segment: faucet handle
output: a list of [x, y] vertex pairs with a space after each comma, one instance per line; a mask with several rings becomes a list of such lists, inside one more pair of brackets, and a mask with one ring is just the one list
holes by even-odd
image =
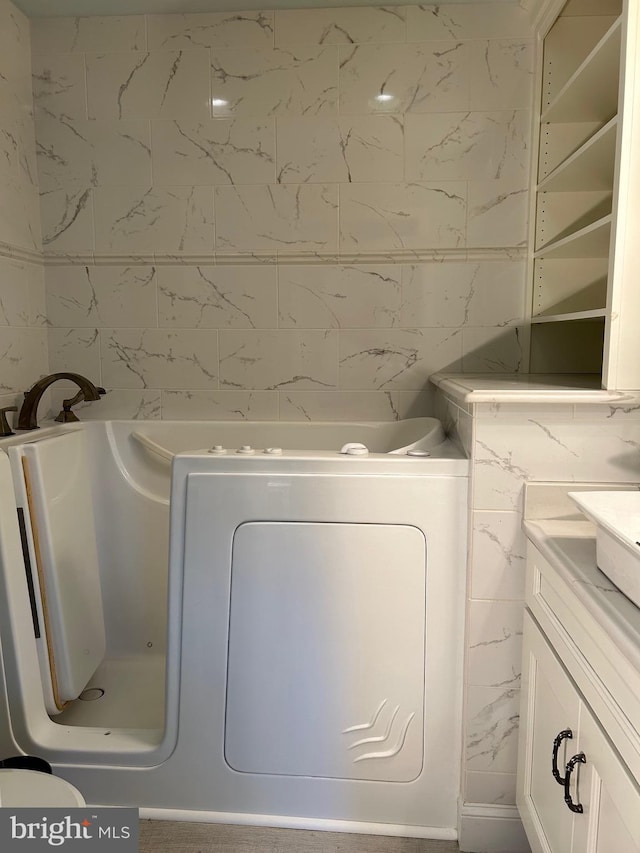
[[0, 437], [5, 437], [15, 435], [9, 424], [7, 420], [6, 413], [9, 412], [17, 412], [18, 410], [17, 406], [10, 406], [8, 407], [0, 408]]

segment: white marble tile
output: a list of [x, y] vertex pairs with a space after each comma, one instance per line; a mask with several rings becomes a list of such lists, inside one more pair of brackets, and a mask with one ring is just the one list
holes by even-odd
[[39, 200], [36, 188], [18, 179], [5, 179], [2, 188], [2, 202], [0, 206], [0, 240], [16, 247], [39, 251], [42, 243]]
[[590, 404], [578, 404], [574, 406], [574, 417], [578, 420], [604, 420], [609, 421], [636, 420], [640, 419], [640, 399], [633, 393], [627, 401], [614, 405]]
[[428, 386], [430, 374], [445, 369], [456, 372], [459, 368], [461, 353], [461, 333], [455, 329], [437, 330], [400, 329], [392, 330], [340, 331], [340, 360], [339, 389], [378, 390], [424, 390]]
[[532, 104], [533, 72], [533, 46], [531, 41], [491, 40], [470, 43], [470, 98], [474, 109], [479, 110], [530, 109]]
[[[100, 400], [89, 403], [81, 402], [73, 407], [82, 421], [91, 420], [124, 419], [129, 420], [156, 420], [161, 418], [161, 392], [157, 390], [147, 390], [111, 389], [107, 388], [105, 395], [101, 396]], [[69, 391], [59, 386], [54, 386], [51, 390], [51, 406], [54, 414], [62, 409], [63, 400], [69, 397]]]
[[471, 549], [471, 597], [475, 599], [495, 599], [520, 601], [524, 598], [525, 580], [526, 541], [522, 528], [522, 518], [518, 512], [489, 512], [480, 510], [473, 512], [473, 525]]
[[462, 330], [463, 345], [462, 370], [469, 373], [512, 373], [517, 372], [521, 369], [524, 357], [521, 332], [520, 328], [513, 326], [493, 329], [466, 327]]
[[0, 78], [15, 90], [21, 89], [24, 82], [23, 78], [29, 62], [30, 46], [29, 21], [26, 17], [13, 3], [4, 2], [0, 8]]
[[208, 75], [209, 51], [205, 49], [188, 49], [190, 50], [92, 54], [86, 55], [88, 117], [92, 119], [204, 119], [210, 116], [210, 89]]
[[507, 601], [479, 601], [471, 600], [468, 610], [467, 652], [468, 684], [483, 687], [511, 688], [520, 686], [522, 650], [522, 626], [524, 607], [523, 602]]
[[199, 122], [173, 121], [156, 121], [152, 122], [154, 181], [162, 185], [185, 184], [209, 185], [220, 184], [266, 184], [275, 182], [275, 131], [272, 119], [215, 119]]
[[516, 789], [516, 773], [477, 772], [466, 772], [466, 785], [464, 797], [465, 802], [505, 806], [515, 805]]
[[6, 258], [0, 258], [0, 326], [26, 326], [30, 324], [28, 277], [26, 265], [17, 261]]
[[399, 317], [399, 325], [416, 327], [503, 326], [522, 321], [524, 314], [525, 280], [525, 263], [520, 261], [499, 262], [455, 262], [402, 265], [402, 302]]
[[212, 78], [211, 86], [213, 115], [222, 117], [233, 115], [268, 116], [273, 115], [308, 115], [331, 114], [336, 112], [338, 73], [337, 47], [300, 46], [293, 49], [219, 50], [211, 52]]
[[212, 250], [214, 235], [212, 189], [205, 187], [166, 187], [155, 186], [150, 188], [132, 187], [99, 187], [94, 190], [95, 222], [95, 243], [97, 252], [142, 254], [154, 252], [163, 253], [207, 253]]
[[498, 510], [521, 510], [523, 482], [527, 480], [550, 480], [620, 482], [637, 482], [640, 477], [640, 446], [637, 433], [637, 427], [633, 421], [606, 422], [600, 420], [592, 422], [576, 421], [571, 416], [540, 418], [522, 416], [517, 418], [479, 420], [476, 424], [476, 464], [474, 480], [474, 505], [477, 509]]
[[121, 52], [129, 50], [144, 50], [146, 46], [145, 19], [143, 15], [128, 15], [124, 16], [104, 16], [35, 18], [31, 19], [31, 34], [32, 50], [34, 54], [78, 52]]
[[300, 331], [290, 330], [268, 331], [250, 331], [220, 330], [220, 387], [225, 388], [275, 390], [336, 388], [337, 384], [337, 333], [333, 331]]
[[46, 270], [47, 304], [47, 314], [50, 325], [64, 327], [144, 327], [157, 325], [156, 271], [153, 266], [86, 266], [82, 265], [66, 266], [51, 265]]
[[406, 9], [402, 7], [352, 7], [348, 8], [286, 9], [275, 11], [275, 42], [278, 47], [285, 47], [308, 43], [317, 44], [348, 44], [370, 42], [401, 42], [405, 40], [405, 23]]
[[113, 329], [103, 331], [101, 348], [102, 364], [102, 380], [105, 387], [125, 388], [186, 389], [201, 389], [216, 388], [218, 381], [218, 347], [217, 332], [212, 330], [173, 331], [162, 329]]
[[487, 180], [504, 178], [526, 182], [528, 175], [529, 159], [530, 113], [524, 110], [489, 112], [463, 112], [407, 115], [405, 121], [406, 145], [406, 174], [408, 180]]
[[276, 270], [274, 265], [201, 266], [171, 265], [158, 267], [158, 300], [159, 322], [160, 327], [188, 328], [277, 328], [277, 299]]
[[274, 391], [239, 391], [227, 390], [197, 391], [172, 391], [162, 391], [162, 415], [164, 420], [179, 420], [272, 421], [278, 420], [278, 393]]
[[513, 37], [520, 38], [530, 36], [532, 31], [531, 20], [528, 11], [514, 3], [506, 4], [502, 2], [489, 3], [475, 2], [408, 6], [406, 10], [408, 39], [417, 41], [463, 39], [497, 39]]
[[45, 329], [36, 328], [4, 327], [0, 336], [0, 363], [3, 367], [0, 371], [0, 394], [4, 395], [16, 393], [20, 394], [32, 386], [36, 380], [49, 372], [49, 365], [47, 351], [47, 333]]
[[472, 771], [515, 772], [517, 758], [519, 705], [519, 690], [474, 686], [468, 688], [467, 699], [467, 718], [466, 769]]
[[278, 251], [318, 251], [331, 252], [337, 250], [338, 208], [338, 194], [336, 186], [319, 184], [305, 185], [248, 186], [221, 186], [215, 188], [216, 230], [216, 247], [219, 251], [242, 252]]
[[29, 296], [29, 325], [43, 327], [48, 325], [46, 302], [45, 273], [44, 266], [40, 264], [27, 264], [26, 267], [28, 292]]
[[19, 177], [22, 181], [31, 185], [35, 188], [38, 186], [38, 179], [36, 155], [36, 145], [35, 126], [33, 118], [32, 101], [26, 109], [23, 105], [21, 112], [21, 120], [17, 129], [18, 148], [19, 156]]
[[465, 245], [466, 184], [459, 182], [433, 182], [429, 183], [389, 184], [344, 184], [340, 186], [340, 205], [341, 251], [352, 252], [371, 250], [450, 248]]
[[432, 411], [431, 392], [427, 389], [422, 392], [385, 391], [280, 391], [280, 421], [328, 421], [332, 422], [349, 421], [395, 421], [412, 417], [429, 416]]
[[402, 181], [404, 176], [404, 140], [402, 119], [397, 116], [360, 116], [341, 118], [277, 118], [278, 181], [286, 183], [317, 182]]
[[5, 178], [16, 179], [19, 171], [19, 130], [21, 119], [21, 110], [17, 102], [13, 103], [4, 98], [0, 94], [0, 108], [2, 112], [2, 123], [0, 127], [0, 177]]
[[340, 113], [345, 114], [424, 112], [438, 112], [470, 109], [468, 46], [460, 42], [431, 42], [423, 44], [397, 44], [345, 46], [340, 48]]
[[43, 245], [47, 249], [63, 252], [91, 252], [94, 246], [94, 227], [92, 197], [93, 190], [83, 185], [79, 186], [72, 184], [67, 188], [43, 193], [40, 198], [40, 210], [42, 219]]
[[86, 187], [103, 185], [126, 186], [137, 184], [151, 183], [151, 152], [149, 123], [145, 121], [107, 121], [85, 120], [79, 121], [48, 119], [37, 122], [37, 161], [40, 192], [62, 189], [74, 184], [80, 184]]
[[400, 266], [331, 266], [321, 265], [311, 266], [283, 265], [279, 268], [278, 281], [278, 298], [280, 326], [306, 328], [387, 328], [398, 324], [398, 314], [400, 307]]
[[49, 365], [51, 372], [76, 372], [84, 375], [96, 384], [101, 384], [100, 343], [100, 334], [97, 328], [74, 329], [48, 328]]
[[36, 118], [57, 117], [61, 120], [81, 120], [87, 118], [87, 100], [85, 80], [84, 58], [82, 54], [45, 54], [33, 56], [33, 96]]
[[528, 190], [520, 181], [502, 180], [494, 181], [470, 181], [468, 187], [467, 245], [471, 247], [510, 247], [525, 246], [527, 239], [528, 207], [529, 195]]
[[160, 14], [147, 16], [149, 49], [179, 49], [195, 47], [218, 49], [231, 48], [249, 50], [272, 47], [274, 38], [273, 11], [249, 11], [247, 12], [227, 12], [217, 13], [211, 12], [184, 14]]

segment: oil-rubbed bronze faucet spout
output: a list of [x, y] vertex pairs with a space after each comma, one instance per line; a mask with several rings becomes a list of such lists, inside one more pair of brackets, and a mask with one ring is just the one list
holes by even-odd
[[79, 374], [68, 372], [62, 372], [49, 375], [37, 381], [29, 391], [25, 393], [25, 398], [18, 417], [18, 429], [25, 430], [38, 429], [37, 416], [37, 408], [44, 393], [51, 385], [60, 380], [66, 380], [75, 383], [81, 390], [85, 401], [95, 401], [100, 399], [100, 395], [105, 393], [104, 389], [96, 387], [91, 381]]

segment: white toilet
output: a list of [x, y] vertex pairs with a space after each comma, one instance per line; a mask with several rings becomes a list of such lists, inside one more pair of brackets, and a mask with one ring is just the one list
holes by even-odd
[[0, 807], [59, 807], [64, 808], [81, 807], [85, 805], [84, 799], [78, 790], [67, 781], [49, 774], [32, 770], [12, 769], [0, 769]]

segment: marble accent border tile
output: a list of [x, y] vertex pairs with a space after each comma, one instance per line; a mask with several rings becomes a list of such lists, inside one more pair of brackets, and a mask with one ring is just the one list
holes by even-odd
[[236, 391], [232, 390], [190, 391], [176, 391], [164, 390], [162, 394], [162, 418], [168, 420], [212, 420], [239, 421], [243, 420], [262, 421], [277, 421], [279, 394], [274, 391]]
[[277, 10], [275, 14], [275, 42], [278, 47], [294, 47], [299, 44], [351, 44], [369, 42], [404, 42], [406, 34], [406, 8], [399, 6], [389, 7], [363, 7]]
[[205, 254], [181, 253], [143, 253], [130, 254], [79, 252], [45, 250], [43, 255], [23, 251], [0, 243], [0, 256], [37, 261], [42, 259], [48, 264], [118, 264], [122, 265], [145, 264], [228, 265], [277, 264], [281, 265], [336, 264], [352, 265], [383, 264], [390, 265], [407, 263], [434, 262], [446, 263], [464, 261], [478, 262], [487, 261], [517, 261], [525, 258], [526, 252], [523, 247], [504, 247], [496, 248], [480, 247], [476, 249], [454, 248], [407, 250], [348, 252], [301, 252], [269, 251], [233, 253], [215, 251]]

